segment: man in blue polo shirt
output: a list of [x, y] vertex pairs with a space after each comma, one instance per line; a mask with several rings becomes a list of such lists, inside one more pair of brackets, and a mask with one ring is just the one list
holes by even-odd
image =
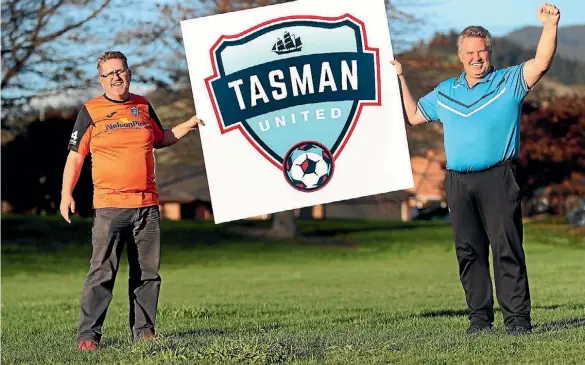
[[399, 61], [392, 61], [399, 78], [406, 117], [409, 124], [416, 125], [438, 120], [443, 124], [447, 169], [445, 180], [445, 187], [452, 223], [461, 283], [466, 295], [470, 323], [467, 334], [491, 329], [494, 320], [492, 284], [488, 259], [490, 242], [492, 248], [497, 298], [501, 308], [508, 334], [519, 335], [531, 332], [531, 303], [523, 243], [523, 232], [520, 199], [520, 189], [517, 183], [515, 162], [520, 148], [520, 123], [522, 100], [549, 68], [556, 51], [557, 29], [560, 16], [559, 10], [554, 5], [544, 4], [537, 10], [537, 16], [544, 25], [535, 57], [520, 64], [503, 69], [496, 69], [491, 63], [491, 35], [484, 27], [469, 26], [460, 33], [457, 44], [459, 58], [465, 70], [461, 75], [442, 82], [433, 90], [417, 102], [410, 95]]

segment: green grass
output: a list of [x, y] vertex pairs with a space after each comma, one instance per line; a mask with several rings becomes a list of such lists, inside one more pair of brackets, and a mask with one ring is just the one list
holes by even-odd
[[585, 280], [585, 245], [581, 240], [526, 225], [526, 250], [533, 307], [534, 334], [522, 337], [509, 337], [503, 330], [501, 312], [496, 312], [496, 333], [470, 337], [461, 335], [467, 324], [464, 295], [459, 282], [450, 226], [439, 222], [411, 224], [379, 222], [300, 222], [300, 229], [309, 238], [295, 241], [262, 242], [238, 236], [208, 222], [164, 222], [163, 242], [162, 285], [157, 326], [161, 338], [152, 342], [132, 344], [127, 323], [127, 263], [123, 260], [103, 332], [102, 348], [92, 353], [76, 353], [75, 342], [81, 287], [89, 264], [91, 220], [78, 220], [70, 226], [55, 218], [39, 219], [12, 217], [2, 220], [2, 364], [270, 364], [564, 364], [585, 364]]

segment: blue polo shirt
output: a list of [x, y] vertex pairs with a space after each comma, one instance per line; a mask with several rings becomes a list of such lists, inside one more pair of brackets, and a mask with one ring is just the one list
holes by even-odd
[[463, 72], [460, 76], [443, 81], [432, 91], [419, 100], [417, 105], [427, 122], [439, 120], [443, 125], [447, 169], [458, 171], [476, 171], [485, 169], [504, 161], [518, 156], [520, 145], [520, 126], [522, 101], [529, 91], [523, 75], [523, 64], [496, 70], [492, 66], [488, 74], [473, 87], [469, 87]]

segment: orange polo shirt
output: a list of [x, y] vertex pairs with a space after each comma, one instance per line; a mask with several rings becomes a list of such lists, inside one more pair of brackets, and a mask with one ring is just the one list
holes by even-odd
[[144, 97], [132, 93], [126, 101], [118, 101], [110, 99], [104, 94], [85, 103], [78, 115], [69, 143], [69, 149], [84, 155], [91, 152], [92, 160], [92, 176], [94, 188], [93, 202], [94, 208], [112, 207], [131, 208], [158, 205], [158, 200], [154, 170], [155, 164], [153, 150], [163, 139], [163, 128], [151, 105]]

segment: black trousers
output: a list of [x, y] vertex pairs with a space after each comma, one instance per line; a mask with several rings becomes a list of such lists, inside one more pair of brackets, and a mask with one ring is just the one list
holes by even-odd
[[489, 248], [491, 243], [497, 299], [502, 311], [505, 325], [530, 325], [531, 303], [523, 243], [522, 215], [520, 201], [520, 190], [516, 178], [516, 166], [514, 161], [509, 161], [500, 165], [478, 172], [464, 172], [446, 171], [445, 186], [454, 235], [460, 278], [466, 297], [471, 324], [493, 323], [494, 319], [493, 306], [494, 304], [489, 262]]
[[124, 244], [126, 243], [129, 266], [129, 326], [134, 340], [146, 335], [155, 333], [156, 314], [161, 281], [159, 274], [160, 262], [160, 214], [158, 206], [139, 208], [104, 208], [96, 209], [92, 231], [92, 244], [93, 248], [89, 271], [86, 277], [81, 298], [81, 315], [76, 340], [94, 340], [99, 342], [102, 336], [102, 328], [110, 302]]

